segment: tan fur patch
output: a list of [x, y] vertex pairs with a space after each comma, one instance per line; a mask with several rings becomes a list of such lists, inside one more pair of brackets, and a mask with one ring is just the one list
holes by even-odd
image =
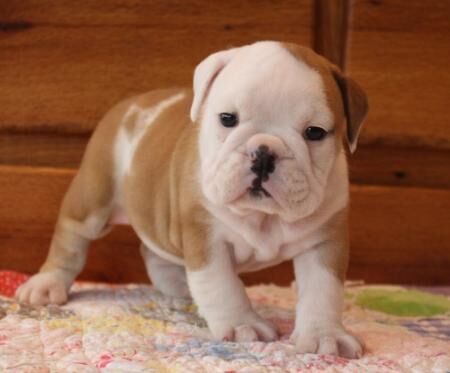
[[[41, 272], [51, 271], [55, 269], [64, 269], [76, 276], [84, 264], [88, 244], [90, 240], [86, 237], [75, 227], [82, 226], [92, 216], [98, 213], [98, 220], [104, 220], [96, 223], [101, 227], [98, 232], [92, 232], [100, 237], [106, 225], [111, 210], [114, 191], [113, 175], [114, 169], [111, 150], [120, 121], [129, 104], [130, 99], [119, 104], [110, 110], [99, 123], [87, 146], [79, 171], [73, 180], [63, 200], [49, 252], [45, 263], [41, 268]], [[66, 224], [70, 224], [73, 228], [69, 231]]]
[[186, 264], [190, 268], [197, 268], [205, 263], [207, 256], [207, 221], [209, 215], [203, 207], [201, 201], [200, 186], [198, 182], [198, 161], [197, 137], [198, 128], [190, 120], [188, 116], [189, 110], [192, 100], [192, 94], [186, 90], [186, 97], [177, 103], [164, 110], [155, 120], [142, 138], [136, 150], [130, 172], [126, 178], [124, 191], [127, 213], [131, 224], [140, 236], [144, 236], [151, 240], [155, 245], [171, 254], [184, 259]]
[[333, 241], [331, 245], [327, 245], [327, 250], [320, 251], [321, 255], [320, 260], [323, 262], [325, 267], [335, 272], [336, 276], [341, 280], [344, 281], [346, 276], [349, 257], [348, 217], [348, 208], [345, 208], [334, 215], [322, 228], [326, 233], [327, 240]]
[[345, 119], [343, 106], [340, 91], [333, 77], [332, 69], [339, 69], [330, 62], [310, 49], [299, 45], [288, 43], [281, 44], [295, 57], [315, 70], [321, 75], [324, 86], [328, 104], [334, 116], [335, 128], [335, 132], [338, 148], [339, 151], [343, 144], [342, 139], [345, 133]]

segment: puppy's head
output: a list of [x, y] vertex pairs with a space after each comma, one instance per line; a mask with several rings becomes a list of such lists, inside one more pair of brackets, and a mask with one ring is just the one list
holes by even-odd
[[220, 52], [209, 56], [196, 68], [194, 76], [194, 98], [191, 110], [191, 120], [200, 123], [201, 184], [205, 195], [212, 204], [228, 207], [237, 213], [244, 214], [255, 211], [278, 215], [286, 221], [296, 221], [314, 212], [321, 205], [327, 186], [327, 182], [345, 138], [350, 150], [354, 152], [361, 124], [367, 112], [367, 100], [365, 94], [356, 83], [342, 75], [338, 68], [309, 49], [292, 44], [273, 42], [261, 42]]

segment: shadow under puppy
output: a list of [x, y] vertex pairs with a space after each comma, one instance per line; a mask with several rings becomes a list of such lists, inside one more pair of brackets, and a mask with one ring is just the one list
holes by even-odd
[[205, 318], [214, 338], [240, 341], [273, 340], [278, 337], [274, 326], [255, 313], [238, 276], [238, 272], [258, 270], [293, 258], [299, 298], [292, 340], [300, 352], [336, 354], [352, 358], [362, 356], [362, 344], [342, 327], [343, 286], [348, 260], [347, 213], [349, 190], [344, 138], [353, 152], [368, 106], [365, 94], [355, 82], [343, 76], [337, 67], [307, 48], [279, 42], [259, 42], [209, 55], [195, 70], [193, 90], [159, 90], [129, 99], [112, 108], [100, 122], [89, 143], [80, 168], [63, 200], [47, 260], [39, 272], [17, 290], [18, 300], [34, 304], [65, 303], [71, 284], [84, 266], [89, 243], [107, 232], [112, 224], [131, 224], [142, 242], [141, 250], [151, 280], [157, 289], [171, 296], [192, 296], [201, 315]]

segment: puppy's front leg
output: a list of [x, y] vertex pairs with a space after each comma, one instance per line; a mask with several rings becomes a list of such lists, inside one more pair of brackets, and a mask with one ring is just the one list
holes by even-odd
[[214, 338], [220, 340], [253, 341], [257, 340], [270, 341], [277, 338], [276, 330], [272, 324], [258, 315], [253, 309], [242, 282], [233, 267], [230, 252], [223, 242], [216, 245], [208, 257], [208, 262], [200, 268], [188, 269], [187, 274], [189, 287], [193, 298], [198, 308], [199, 314], [205, 318]]
[[[298, 297], [295, 328], [291, 338], [296, 345], [298, 351], [302, 353], [313, 353], [338, 355], [349, 358], [359, 358], [362, 354], [362, 348], [361, 343], [344, 329], [341, 320], [342, 316], [344, 291], [343, 284], [347, 263], [347, 243], [345, 237], [342, 241], [334, 234], [316, 247], [294, 258], [294, 263]], [[340, 231], [333, 230], [333, 234]]]

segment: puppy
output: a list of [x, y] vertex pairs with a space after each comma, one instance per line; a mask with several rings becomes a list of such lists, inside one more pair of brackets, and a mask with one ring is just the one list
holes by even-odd
[[347, 214], [349, 189], [344, 142], [354, 152], [359, 131], [368, 109], [366, 95], [355, 82], [343, 76], [337, 67], [307, 48], [279, 42], [260, 42], [211, 54], [195, 69], [193, 90], [158, 90], [126, 100], [109, 111], [99, 124], [88, 145], [80, 168], [64, 198], [47, 259], [40, 271], [17, 290], [19, 301], [35, 304], [64, 303], [71, 285], [84, 266], [89, 242], [104, 235], [112, 224], [131, 224], [142, 242], [141, 250], [152, 284], [163, 293], [178, 297], [192, 296], [200, 313], [205, 319], [214, 338], [241, 341], [271, 341], [278, 337], [273, 325], [255, 313], [238, 276], [238, 272], [255, 271], [293, 258], [299, 299], [292, 339], [299, 352], [334, 354], [355, 358], [362, 355], [361, 343], [342, 327], [343, 285], [348, 259]]

